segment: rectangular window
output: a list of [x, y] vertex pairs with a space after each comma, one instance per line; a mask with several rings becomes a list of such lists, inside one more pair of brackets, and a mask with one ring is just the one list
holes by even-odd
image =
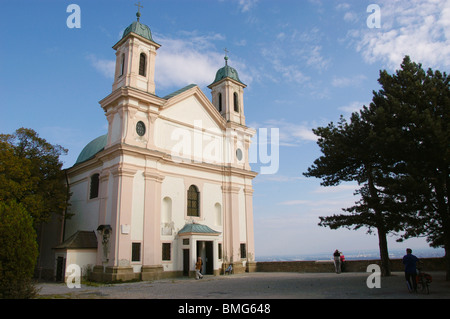
[[132, 262], [137, 262], [141, 261], [141, 243], [132, 243]]
[[240, 245], [240, 254], [242, 259], [246, 258], [246, 245], [247, 244], [243, 243], [241, 244]]
[[218, 246], [218, 259], [221, 260], [222, 258], [222, 243], [219, 243]]
[[95, 174], [91, 176], [90, 183], [90, 192], [89, 199], [99, 198], [98, 197], [99, 193], [99, 174]]
[[169, 243], [163, 243], [162, 246], [162, 260], [165, 261], [170, 261], [171, 259], [171, 244]]
[[183, 239], [183, 245], [189, 245], [189, 239]]
[[143, 53], [140, 54], [139, 71], [139, 75], [144, 76], [146, 76], [146, 55]]

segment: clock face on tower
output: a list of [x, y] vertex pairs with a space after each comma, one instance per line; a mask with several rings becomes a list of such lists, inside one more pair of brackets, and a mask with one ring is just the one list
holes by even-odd
[[136, 125], [136, 131], [139, 136], [144, 136], [146, 131], [146, 129], [145, 124], [141, 121], [139, 121]]

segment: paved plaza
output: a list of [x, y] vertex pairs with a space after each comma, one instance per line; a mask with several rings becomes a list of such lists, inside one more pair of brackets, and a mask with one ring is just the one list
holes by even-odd
[[450, 283], [445, 281], [445, 272], [430, 272], [434, 278], [430, 286], [430, 295], [412, 294], [407, 291], [403, 273], [395, 272], [389, 277], [380, 277], [380, 288], [368, 288], [367, 281], [370, 274], [361, 272], [336, 274], [332, 273], [265, 273], [257, 272], [223, 276], [206, 276], [199, 281], [192, 278], [180, 278], [159, 280], [155, 281], [112, 284], [102, 284], [93, 286], [81, 284], [81, 288], [69, 288], [63, 283], [39, 283], [38, 287], [40, 290], [38, 298], [49, 299], [188, 299], [204, 300], [209, 299], [346, 299], [450, 299]]

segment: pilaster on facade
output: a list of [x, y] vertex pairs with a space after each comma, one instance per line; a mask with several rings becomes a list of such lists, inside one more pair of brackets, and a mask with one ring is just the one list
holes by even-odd
[[165, 177], [156, 170], [152, 169], [148, 169], [144, 172], [145, 186], [144, 214], [143, 249], [143, 276], [151, 277], [155, 275], [154, 273], [162, 270], [161, 241], [161, 233], [160, 229], [161, 225], [161, 185]]

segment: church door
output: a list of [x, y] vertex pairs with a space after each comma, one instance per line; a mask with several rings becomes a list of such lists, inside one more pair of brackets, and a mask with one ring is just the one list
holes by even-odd
[[66, 261], [64, 257], [60, 256], [58, 257], [57, 258], [56, 277], [56, 281], [60, 282], [64, 282], [65, 280], [65, 267]]
[[210, 275], [214, 274], [214, 268], [213, 247], [213, 241], [197, 241], [197, 257], [201, 257], [203, 262], [203, 268], [202, 273], [205, 274]]
[[189, 249], [183, 249], [183, 276], [189, 276], [189, 264], [190, 258], [189, 253]]

